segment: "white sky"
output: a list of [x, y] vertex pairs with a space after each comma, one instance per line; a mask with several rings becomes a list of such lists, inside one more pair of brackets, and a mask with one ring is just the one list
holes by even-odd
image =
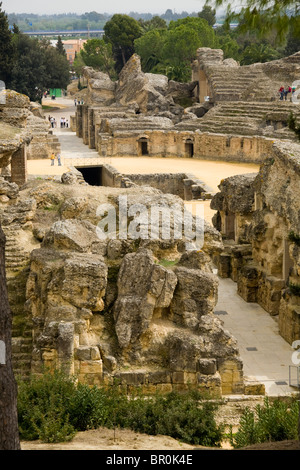
[[180, 13], [185, 10], [189, 13], [201, 11], [206, 0], [152, 0], [148, 2], [141, 2], [141, 0], [110, 0], [107, 2], [102, 2], [99, 0], [52, 0], [45, 2], [38, 0], [2, 0], [2, 9], [7, 13], [26, 13], [45, 14], [76, 13], [81, 14], [86, 12], [95, 11], [99, 13], [118, 13], [125, 14], [132, 11], [142, 13], [162, 14], [168, 9]]

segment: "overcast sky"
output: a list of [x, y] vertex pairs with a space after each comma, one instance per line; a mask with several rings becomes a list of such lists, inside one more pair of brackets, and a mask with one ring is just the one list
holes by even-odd
[[30, 13], [41, 14], [78, 13], [80, 14], [86, 12], [95, 11], [99, 13], [128, 13], [132, 11], [140, 13], [153, 13], [162, 14], [168, 9], [180, 13], [186, 10], [188, 13], [201, 11], [206, 0], [152, 0], [148, 2], [144, 2], [140, 0], [111, 0], [104, 2], [97, 0], [52, 0], [45, 2], [38, 0], [2, 0], [2, 9], [7, 13]]

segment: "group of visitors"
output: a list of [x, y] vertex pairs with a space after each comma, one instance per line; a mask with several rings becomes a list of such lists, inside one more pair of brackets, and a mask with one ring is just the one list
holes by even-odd
[[68, 128], [69, 126], [68, 120], [64, 117], [61, 117], [60, 122], [60, 127], [63, 128]]
[[80, 100], [76, 98], [74, 100], [74, 105], [77, 106], [77, 104], [81, 105], [79, 104], [84, 104], [83, 98], [82, 100]]
[[[60, 120], [60, 127], [63, 128], [68, 128], [69, 126], [69, 121], [65, 117], [61, 117]], [[55, 128], [57, 127], [57, 123], [55, 118], [49, 115], [48, 118], [49, 121], [51, 125], [51, 128]]]
[[58, 166], [61, 166], [61, 157], [60, 153], [55, 154], [53, 151], [50, 158], [51, 160], [51, 166], [54, 166], [55, 162], [55, 160], [56, 158], [58, 162]]
[[285, 86], [281, 86], [279, 90], [278, 89], [280, 96], [280, 100], [284, 100], [283, 99], [287, 100], [287, 95], [292, 92], [293, 94], [295, 90], [293, 87], [293, 89], [289, 86], [283, 87]]
[[51, 128], [56, 128], [57, 126], [56, 119], [53, 117], [49, 115], [48, 118], [49, 121], [51, 125]]

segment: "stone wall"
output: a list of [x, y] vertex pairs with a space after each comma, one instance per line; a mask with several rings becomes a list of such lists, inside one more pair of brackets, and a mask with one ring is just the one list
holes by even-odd
[[102, 186], [122, 188], [138, 186], [149, 186], [157, 189], [163, 193], [168, 194], [172, 194], [180, 197], [184, 200], [203, 199], [210, 198], [211, 195], [206, 185], [203, 183], [193, 175], [184, 173], [180, 174], [176, 173], [160, 174], [153, 173], [151, 174], [122, 174], [111, 165], [104, 164], [102, 167]]
[[[258, 303], [272, 315], [278, 316], [280, 333], [290, 344], [300, 337], [300, 276], [299, 265], [300, 189], [300, 157], [298, 144], [275, 142], [268, 157], [262, 164], [258, 174], [255, 178], [246, 176], [229, 178], [220, 184], [220, 192], [212, 198], [211, 207], [218, 211], [213, 224], [223, 233], [225, 249], [215, 260], [219, 267], [220, 274], [225, 277], [230, 276], [237, 282], [237, 290], [244, 300]], [[237, 222], [244, 219], [244, 226]]]
[[[118, 156], [130, 157], [135, 156], [143, 156], [139, 143], [141, 139], [145, 139], [148, 143], [147, 152], [144, 156], [179, 158], [194, 158], [227, 161], [232, 161], [252, 163], [261, 163], [270, 150], [272, 143], [271, 139], [256, 137], [247, 137], [200, 133], [182, 132], [176, 130], [168, 131], [153, 131], [149, 130], [145, 133], [128, 131], [129, 132], [114, 132], [112, 136], [110, 133], [99, 133], [98, 139], [98, 151], [101, 156], [107, 156], [111, 157]], [[190, 145], [193, 149], [190, 155]]]

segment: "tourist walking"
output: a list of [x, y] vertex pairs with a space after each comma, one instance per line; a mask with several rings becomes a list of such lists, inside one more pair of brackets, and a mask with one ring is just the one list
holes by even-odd
[[57, 154], [58, 166], [61, 166], [61, 158], [60, 153]]
[[282, 85], [279, 90], [278, 90], [280, 94], [280, 100], [283, 100], [284, 94], [284, 88]]
[[284, 88], [284, 99], [287, 100], [287, 97], [288, 93], [292, 92], [291, 91], [291, 87], [287, 86]]
[[55, 158], [55, 154], [52, 152], [50, 159], [51, 157], [51, 166], [54, 166]]

